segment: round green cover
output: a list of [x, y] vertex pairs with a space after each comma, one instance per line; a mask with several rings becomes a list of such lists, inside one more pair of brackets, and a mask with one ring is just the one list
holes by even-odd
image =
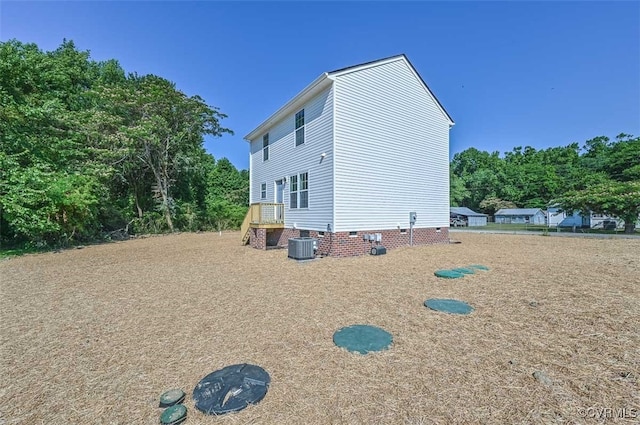
[[451, 270], [457, 272], [464, 274], [473, 274], [475, 273], [474, 269], [470, 268], [460, 267], [459, 268], [455, 268]]
[[471, 265], [467, 267], [472, 268], [478, 270], [488, 271], [490, 269], [486, 266], [477, 264], [475, 265]]
[[161, 424], [166, 425], [176, 425], [181, 423], [186, 420], [187, 413], [187, 409], [183, 404], [180, 404], [169, 407], [162, 413], [160, 420]]
[[450, 299], [429, 299], [424, 302], [424, 305], [430, 309], [444, 312], [452, 314], [459, 314], [466, 315], [472, 312], [474, 308], [464, 302], [458, 300]]
[[438, 270], [434, 272], [434, 275], [441, 278], [445, 278], [449, 279], [460, 278], [464, 277], [464, 274], [456, 271], [450, 270]]
[[186, 396], [185, 392], [180, 389], [172, 389], [167, 391], [160, 396], [160, 407], [169, 407], [182, 402]]
[[391, 344], [393, 339], [391, 334], [380, 328], [368, 325], [354, 325], [342, 328], [334, 333], [333, 340], [336, 345], [346, 349], [351, 352], [357, 352], [361, 354], [366, 354], [369, 352], [380, 351], [388, 348]]

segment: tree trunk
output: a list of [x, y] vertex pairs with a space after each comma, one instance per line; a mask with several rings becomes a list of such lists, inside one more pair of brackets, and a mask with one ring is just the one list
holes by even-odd
[[172, 221], [171, 214], [167, 204], [167, 206], [165, 209], [165, 217], [171, 233], [172, 231], [173, 233], [174, 229]]
[[163, 180], [159, 173], [154, 169], [153, 172], [155, 176], [159, 192], [162, 198], [162, 204], [166, 221], [171, 233], [174, 229], [172, 221], [168, 195], [167, 182]]
[[135, 205], [137, 210], [138, 216], [138, 218], [142, 219], [143, 215], [143, 211], [141, 207], [140, 206], [137, 190], [134, 188], [134, 193]]
[[632, 222], [626, 221], [625, 222], [625, 228], [624, 233], [627, 234], [633, 234], [635, 231], [635, 222], [631, 221]]
[[627, 234], [632, 234], [635, 232], [635, 228], [636, 222], [638, 218], [637, 212], [631, 212], [633, 213], [626, 214], [620, 217], [621, 218], [623, 219], [625, 224], [625, 228], [624, 233]]

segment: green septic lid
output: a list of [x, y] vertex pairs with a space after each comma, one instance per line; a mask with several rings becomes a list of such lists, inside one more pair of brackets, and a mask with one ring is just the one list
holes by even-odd
[[438, 277], [443, 278], [451, 279], [460, 278], [464, 277], [464, 274], [456, 271], [450, 270], [438, 270], [434, 272], [434, 275]]
[[475, 309], [464, 302], [458, 300], [450, 299], [429, 299], [424, 302], [424, 305], [428, 308], [436, 311], [440, 311], [452, 314], [459, 314], [466, 315], [471, 313]]
[[351, 352], [357, 352], [361, 354], [367, 354], [368, 352], [379, 351], [386, 349], [391, 345], [393, 339], [391, 334], [380, 328], [367, 325], [354, 325], [342, 328], [334, 333], [333, 340], [336, 345], [346, 349]]
[[452, 271], [464, 274], [473, 274], [475, 273], [474, 269], [470, 268], [460, 267], [458, 268], [456, 268], [452, 269]]
[[160, 423], [164, 425], [176, 425], [181, 423], [186, 420], [187, 412], [187, 408], [181, 404], [177, 404], [166, 409], [161, 415], [160, 419]]
[[185, 392], [180, 389], [172, 389], [160, 395], [160, 403], [159, 407], [169, 407], [183, 402], [186, 396]]
[[483, 265], [476, 264], [474, 265], [467, 266], [470, 268], [471, 268], [478, 270], [487, 271], [490, 269], [488, 267]]

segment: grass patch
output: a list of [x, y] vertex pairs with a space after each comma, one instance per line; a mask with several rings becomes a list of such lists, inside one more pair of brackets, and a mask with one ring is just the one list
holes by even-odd
[[24, 247], [20, 248], [0, 248], [0, 259], [8, 258], [12, 257], [19, 256], [26, 254], [43, 252], [43, 250], [39, 248], [31, 247]]
[[549, 228], [544, 225], [520, 224], [511, 224], [489, 223], [485, 226], [470, 227], [468, 228], [475, 229], [497, 230], [518, 231], [542, 231]]
[[[514, 231], [525, 231], [549, 233], [561, 232], [566, 233], [573, 233], [573, 227], [563, 227], [559, 228], [553, 227], [549, 227], [545, 225], [519, 224], [486, 223], [488, 224], [485, 226], [469, 226], [468, 229], [479, 230], [491, 230]], [[602, 234], [624, 234], [624, 229], [609, 230], [586, 228], [576, 228], [575, 233]], [[636, 229], [633, 234], [640, 234], [639, 229]]]

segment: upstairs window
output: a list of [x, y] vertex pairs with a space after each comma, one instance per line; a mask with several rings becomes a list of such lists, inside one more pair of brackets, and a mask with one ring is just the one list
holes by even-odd
[[298, 146], [304, 144], [305, 140], [305, 132], [304, 128], [305, 126], [304, 109], [303, 109], [297, 113], [296, 112], [295, 119], [295, 145]]
[[261, 199], [263, 199], [263, 200], [267, 198], [267, 185], [266, 183], [262, 183], [261, 186]]
[[267, 161], [269, 158], [269, 133], [268, 133], [263, 136], [263, 161]]

